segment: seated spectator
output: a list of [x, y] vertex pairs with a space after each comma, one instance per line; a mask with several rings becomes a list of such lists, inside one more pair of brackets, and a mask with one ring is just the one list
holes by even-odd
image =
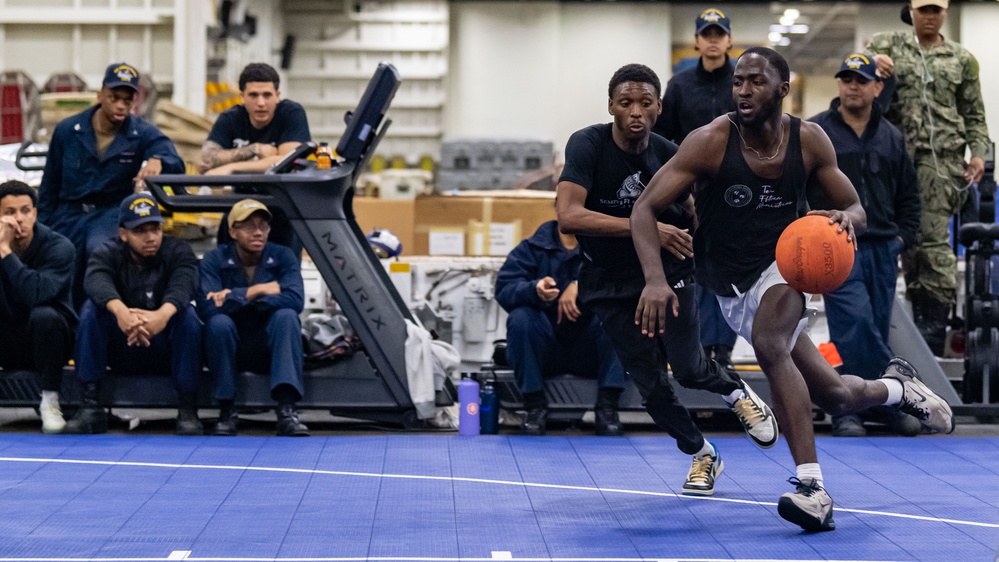
[[578, 285], [576, 281], [582, 258], [575, 235], [559, 233], [556, 221], [550, 221], [540, 226], [531, 237], [521, 242], [510, 254], [497, 275], [496, 300], [508, 314], [507, 325], [507, 359], [512, 367], [528, 413], [521, 428], [530, 435], [545, 434], [548, 406], [543, 384], [544, 377], [567, 373], [596, 377], [598, 386], [595, 414], [596, 434], [601, 435], [620, 435], [622, 430], [617, 411], [624, 380], [624, 372], [599, 319], [589, 311], [582, 309], [577, 301]]
[[[274, 68], [265, 63], [251, 63], [244, 68], [239, 77], [239, 89], [244, 103], [232, 107], [219, 115], [202, 147], [200, 171], [210, 175], [228, 175], [240, 173], [263, 173], [302, 143], [311, 141], [311, 136], [306, 113], [301, 104], [287, 99], [281, 99], [280, 76]], [[282, 210], [275, 209], [270, 242], [291, 247], [300, 264], [302, 249], [302, 243], [293, 230]], [[217, 240], [219, 246], [231, 242], [226, 229], [220, 227]], [[236, 193], [251, 195], [245, 186], [235, 186]]]
[[197, 392], [199, 376], [202, 370], [201, 351], [202, 326], [192, 305], [197, 279], [197, 259], [187, 242], [163, 235], [161, 214], [156, 202], [145, 192], [125, 198], [119, 208], [119, 235], [95, 251], [89, 259], [84, 286], [88, 299], [82, 307], [78, 335], [76, 374], [83, 387], [82, 407], [66, 426], [65, 433], [84, 434], [107, 432], [107, 414], [99, 404], [99, 388], [108, 366], [115, 372], [126, 374], [148, 373], [172, 375], [179, 399], [176, 433], [180, 435], [202, 435], [203, 427], [197, 415]]
[[277, 402], [277, 434], [283, 436], [309, 436], [308, 427], [299, 421], [295, 403], [303, 397], [303, 354], [300, 315], [304, 306], [304, 285], [297, 258], [289, 248], [268, 242], [272, 214], [264, 204], [252, 199], [244, 199], [235, 204], [228, 214], [227, 221], [232, 241], [217, 248], [205, 256], [201, 264], [201, 282], [198, 294], [198, 310], [205, 323], [204, 343], [208, 368], [216, 378], [215, 397], [221, 407], [214, 435], [235, 435], [238, 430], [238, 418], [234, 402], [236, 394], [236, 372], [245, 370], [270, 373], [272, 398]]
[[38, 370], [42, 392], [39, 410], [44, 433], [60, 433], [65, 425], [59, 402], [62, 370], [72, 354], [76, 317], [70, 297], [75, 256], [74, 247], [68, 239], [37, 221], [37, 196], [34, 189], [20, 181], [13, 180], [0, 184], [0, 368]]

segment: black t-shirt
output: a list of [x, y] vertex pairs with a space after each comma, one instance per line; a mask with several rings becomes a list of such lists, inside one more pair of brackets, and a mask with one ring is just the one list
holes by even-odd
[[[590, 210], [616, 217], [630, 217], [634, 203], [653, 176], [677, 151], [677, 146], [659, 135], [651, 134], [648, 148], [639, 155], [629, 154], [619, 148], [612, 138], [612, 123], [590, 126], [574, 133], [568, 141], [565, 153], [566, 162], [559, 181], [567, 181], [580, 185], [588, 190], [585, 207]], [[579, 235], [578, 238], [585, 257], [591, 266], [627, 275], [641, 275], [641, 265], [630, 237], [606, 237]], [[662, 254], [665, 272], [671, 283], [690, 275], [692, 267], [691, 260], [680, 261], [664, 250]], [[679, 228], [693, 230], [693, 218], [678, 204], [674, 204], [658, 217], [659, 222], [673, 225]]]
[[280, 100], [276, 107], [274, 117], [268, 125], [261, 129], [257, 129], [252, 126], [248, 113], [243, 105], [234, 106], [219, 115], [208, 136], [208, 140], [217, 143], [224, 149], [239, 148], [254, 143], [270, 144], [276, 147], [287, 142], [306, 142], [312, 140], [305, 111], [301, 105], [291, 100]]

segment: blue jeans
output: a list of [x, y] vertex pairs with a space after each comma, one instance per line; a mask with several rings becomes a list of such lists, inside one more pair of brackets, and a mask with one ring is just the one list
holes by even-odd
[[521, 393], [533, 393], [542, 391], [544, 377], [567, 373], [598, 378], [598, 388], [624, 388], [624, 370], [599, 319], [594, 314], [584, 314], [575, 323], [564, 319], [559, 326], [541, 310], [529, 307], [518, 307], [509, 312], [507, 322], [507, 358], [514, 372]]
[[105, 308], [99, 308], [89, 299], [82, 307], [77, 337], [76, 375], [82, 383], [98, 383], [103, 377], [109, 365], [114, 372], [129, 374], [147, 373], [158, 374], [172, 374], [178, 394], [195, 394], [202, 369], [201, 351], [202, 326], [193, 306], [189, 305], [177, 311], [163, 331], [151, 338], [149, 347], [127, 346], [127, 338], [118, 326], [115, 316]]
[[207, 319], [204, 337], [205, 357], [208, 368], [216, 378], [215, 399], [220, 400], [233, 400], [236, 394], [235, 381], [237, 371], [269, 372], [272, 393], [278, 386], [286, 384], [294, 388], [300, 398], [304, 395], [303, 354], [300, 317], [293, 309], [279, 309], [263, 319], [258, 315], [236, 317], [220, 314]]
[[904, 244], [898, 239], [885, 240], [860, 241], [853, 268], [848, 278], [841, 287], [823, 296], [831, 339], [843, 361], [844, 372], [870, 380], [878, 379], [890, 359], [889, 335], [892, 311], [898, 274], [898, 257]]

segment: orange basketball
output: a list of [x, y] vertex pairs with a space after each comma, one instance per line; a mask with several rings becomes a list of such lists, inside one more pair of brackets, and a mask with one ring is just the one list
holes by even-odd
[[786, 227], [778, 241], [776, 248], [776, 261], [778, 269], [783, 277], [792, 288], [805, 293], [816, 294], [826, 293], [837, 288], [848, 278], [854, 263], [854, 246], [848, 239], [847, 231], [837, 232], [840, 223], [830, 224], [827, 216], [811, 215], [799, 218]]

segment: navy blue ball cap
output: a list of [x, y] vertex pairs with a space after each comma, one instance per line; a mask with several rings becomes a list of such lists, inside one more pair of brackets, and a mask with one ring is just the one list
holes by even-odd
[[846, 57], [841, 66], [840, 70], [835, 76], [837, 79], [848, 73], [855, 73], [869, 80], [879, 81], [880, 78], [877, 73], [877, 66], [873, 59], [869, 55], [858, 53], [853, 53]]
[[119, 210], [119, 225], [129, 230], [132, 230], [143, 224], [150, 222], [164, 222], [161, 212], [156, 202], [148, 192], [142, 192], [130, 196], [122, 201]]
[[700, 35], [707, 27], [714, 25], [722, 29], [726, 34], [731, 35], [731, 22], [729, 17], [719, 10], [714, 8], [709, 8], [700, 14], [696, 20], [696, 34]]
[[138, 71], [132, 66], [125, 63], [113, 63], [107, 67], [102, 85], [107, 88], [114, 88], [124, 86], [132, 88], [134, 90], [138, 91], [139, 75]]

